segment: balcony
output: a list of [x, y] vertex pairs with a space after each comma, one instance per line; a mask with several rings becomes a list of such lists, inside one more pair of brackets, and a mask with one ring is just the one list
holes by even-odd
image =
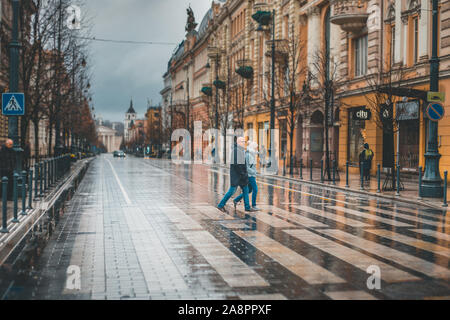
[[366, 12], [367, 2], [366, 0], [330, 0], [333, 9], [332, 14], [330, 21], [334, 24], [340, 25], [341, 29], [347, 32], [358, 33], [367, 25], [367, 21], [369, 14]]
[[288, 56], [289, 44], [287, 40], [283, 39], [279, 39], [275, 41], [271, 40], [266, 41], [266, 53], [265, 55], [270, 58], [272, 57], [272, 43], [274, 42], [275, 46], [275, 61], [280, 64], [286, 64], [287, 62]]

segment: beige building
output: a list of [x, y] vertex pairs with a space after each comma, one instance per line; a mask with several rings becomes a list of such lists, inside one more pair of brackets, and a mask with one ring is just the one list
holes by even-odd
[[106, 151], [109, 153], [119, 150], [120, 146], [122, 142], [123, 138], [122, 136], [118, 136], [116, 130], [103, 126], [97, 126], [97, 133], [99, 141], [106, 147]]

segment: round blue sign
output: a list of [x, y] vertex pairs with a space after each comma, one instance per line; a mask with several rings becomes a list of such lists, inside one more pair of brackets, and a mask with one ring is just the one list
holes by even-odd
[[438, 121], [442, 119], [445, 113], [444, 108], [440, 103], [430, 103], [426, 110], [426, 113], [429, 119], [433, 121]]

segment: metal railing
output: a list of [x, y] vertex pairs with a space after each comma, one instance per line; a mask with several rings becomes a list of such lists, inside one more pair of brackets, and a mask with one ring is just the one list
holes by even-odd
[[[70, 171], [72, 161], [70, 155], [64, 155], [59, 157], [49, 158], [41, 161], [31, 166], [28, 171], [23, 170], [20, 174], [16, 172], [10, 177], [2, 177], [1, 181], [2, 195], [2, 227], [0, 230], [1, 233], [8, 233], [8, 197], [13, 202], [13, 216], [12, 223], [19, 223], [18, 215], [27, 215], [27, 211], [32, 210], [33, 200], [43, 199], [48, 192]], [[19, 193], [21, 198], [21, 210], [19, 213]], [[9, 182], [9, 178], [13, 180], [12, 184]]]

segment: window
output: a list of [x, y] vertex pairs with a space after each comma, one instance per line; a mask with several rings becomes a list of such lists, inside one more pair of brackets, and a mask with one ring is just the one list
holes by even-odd
[[391, 28], [391, 53], [390, 51], [391, 59], [391, 64], [392, 66], [395, 62], [395, 40], [396, 40], [395, 36], [396, 28], [395, 30], [395, 25], [392, 25]]
[[348, 137], [348, 160], [350, 164], [354, 165], [358, 165], [359, 161], [359, 153], [362, 151], [364, 142], [365, 124], [365, 120], [354, 120], [353, 114], [360, 109], [349, 110], [348, 117], [349, 124], [348, 128], [349, 132]]
[[418, 29], [419, 21], [418, 23], [418, 18], [417, 16], [413, 18], [413, 32], [414, 30], [413, 39], [413, 62], [416, 63], [417, 63], [418, 59]]
[[367, 35], [364, 36], [359, 38], [355, 40], [354, 39], [355, 57], [355, 76], [361, 76], [366, 74], [367, 72], [367, 55], [368, 39]]

